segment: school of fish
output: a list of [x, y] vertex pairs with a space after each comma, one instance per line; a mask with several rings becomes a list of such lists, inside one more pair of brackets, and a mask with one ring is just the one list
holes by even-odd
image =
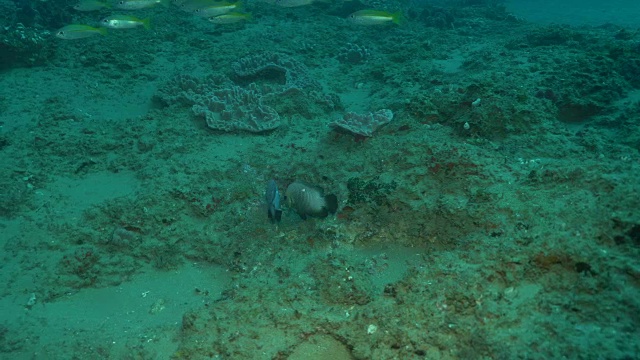
[[[241, 0], [234, 2], [211, 0], [173, 0], [173, 5], [182, 11], [201, 17], [214, 24], [231, 24], [249, 21], [253, 18], [251, 12], [245, 12], [245, 7]], [[142, 19], [128, 14], [117, 13], [104, 18], [98, 22], [95, 26], [87, 24], [71, 24], [63, 27], [55, 32], [56, 37], [66, 40], [82, 39], [98, 35], [107, 35], [107, 29], [129, 29], [141, 27], [147, 30], [151, 28], [151, 18]], [[170, 7], [170, 0], [116, 0], [112, 3], [108, 0], [80, 0], [73, 8], [78, 11], [89, 12], [117, 9], [121, 11], [132, 11], [152, 8], [157, 6]], [[367, 9], [353, 12], [345, 20], [356, 25], [370, 25], [401, 24], [403, 17], [401, 12], [390, 12], [372, 9]], [[262, 0], [272, 5], [287, 8], [296, 8], [322, 2], [326, 3], [333, 0]]]

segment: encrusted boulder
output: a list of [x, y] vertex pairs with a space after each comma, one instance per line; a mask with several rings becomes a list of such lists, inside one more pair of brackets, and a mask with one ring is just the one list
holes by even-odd
[[330, 124], [330, 126], [339, 131], [348, 133], [357, 136], [371, 137], [376, 129], [391, 121], [394, 115], [392, 111], [387, 109], [383, 109], [375, 112], [371, 112], [366, 114], [360, 114], [352, 112], [349, 112], [345, 114], [340, 118]]
[[191, 107], [196, 115], [204, 116], [208, 127], [216, 130], [227, 131], [227, 132], [239, 130], [257, 133], [272, 130], [280, 126], [280, 118], [277, 112], [270, 107], [262, 104], [261, 95], [254, 89], [246, 89], [236, 86], [216, 90], [211, 92], [202, 104], [196, 104]]

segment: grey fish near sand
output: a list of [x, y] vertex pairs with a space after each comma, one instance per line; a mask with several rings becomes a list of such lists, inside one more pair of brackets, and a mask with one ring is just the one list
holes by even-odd
[[265, 192], [265, 196], [268, 208], [268, 218], [273, 222], [278, 222], [281, 220], [281, 216], [282, 212], [280, 204], [280, 194], [276, 183], [273, 179], [268, 182], [267, 187]]
[[320, 188], [316, 186], [299, 181], [295, 181], [289, 185], [285, 193], [288, 206], [296, 211], [301, 218], [305, 219], [309, 216], [323, 218], [336, 212], [338, 207], [338, 203], [336, 195], [332, 194], [328, 195], [324, 195], [324, 191]]

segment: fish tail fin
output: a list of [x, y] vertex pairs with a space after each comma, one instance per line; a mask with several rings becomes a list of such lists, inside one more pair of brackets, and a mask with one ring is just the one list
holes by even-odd
[[150, 30], [151, 28], [151, 20], [150, 18], [146, 18], [142, 20], [142, 24], [143, 26], [146, 30]]
[[108, 32], [107, 28], [102, 27], [98, 27], [100, 28], [97, 28], [97, 30], [99, 33], [99, 34], [104, 36], [108, 34]]
[[401, 25], [404, 21], [404, 16], [401, 10], [397, 12], [391, 14], [393, 24]]
[[282, 214], [282, 210], [280, 209], [269, 208], [267, 213], [268, 215], [268, 217], [273, 223], [282, 221], [281, 220]]
[[337, 196], [333, 194], [329, 194], [331, 195], [327, 195], [324, 197], [325, 201], [325, 207], [328, 212], [332, 214], [336, 214], [338, 207], [338, 203]]

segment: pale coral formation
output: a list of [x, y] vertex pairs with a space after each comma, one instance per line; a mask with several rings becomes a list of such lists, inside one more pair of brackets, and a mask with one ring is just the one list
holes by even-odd
[[196, 115], [204, 116], [208, 127], [216, 130], [227, 131], [231, 131], [240, 130], [257, 133], [272, 130], [280, 126], [280, 118], [277, 112], [272, 108], [262, 104], [262, 96], [252, 85], [248, 90], [237, 86], [230, 87], [212, 91], [202, 104], [197, 104], [193, 105], [192, 109]]
[[358, 136], [371, 137], [376, 129], [388, 123], [392, 120], [394, 115], [392, 111], [387, 109], [383, 109], [375, 112], [371, 112], [366, 114], [360, 114], [353, 112], [348, 112], [342, 117], [331, 123], [330, 126], [339, 131], [346, 132]]
[[232, 64], [232, 68], [236, 77], [241, 81], [259, 82], [264, 93], [271, 93], [281, 95], [291, 91], [300, 91], [304, 89], [305, 91], [320, 90], [320, 84], [310, 76], [307, 67], [299, 61], [287, 55], [271, 52], [262, 52], [264, 53], [253, 54], [243, 57]]
[[245, 131], [257, 133], [273, 130], [281, 124], [281, 116], [301, 115], [306, 118], [312, 118], [341, 107], [338, 96], [323, 93], [320, 83], [313, 79], [304, 64], [286, 55], [270, 52], [265, 52], [242, 57], [231, 65], [233, 76], [229, 78], [221, 75], [210, 75], [202, 77], [187, 75], [178, 75], [158, 90], [155, 98], [165, 105], [181, 104], [192, 107], [195, 114], [204, 117], [208, 126], [213, 129], [230, 132], [235, 131]]
[[371, 57], [372, 53], [371, 49], [365, 46], [357, 44], [352, 43], [348, 43], [340, 49], [336, 57], [337, 60], [344, 64], [351, 65], [355, 65], [364, 63]]
[[280, 115], [271, 107], [263, 104], [263, 96], [255, 84], [251, 84], [245, 88], [235, 85], [224, 77], [209, 76], [202, 79], [186, 75], [179, 75], [159, 90], [156, 96], [160, 101], [169, 104], [181, 104], [191, 106], [194, 114], [204, 117], [207, 126], [215, 130], [230, 132], [235, 131], [244, 131], [256, 133], [272, 130], [280, 126]]

